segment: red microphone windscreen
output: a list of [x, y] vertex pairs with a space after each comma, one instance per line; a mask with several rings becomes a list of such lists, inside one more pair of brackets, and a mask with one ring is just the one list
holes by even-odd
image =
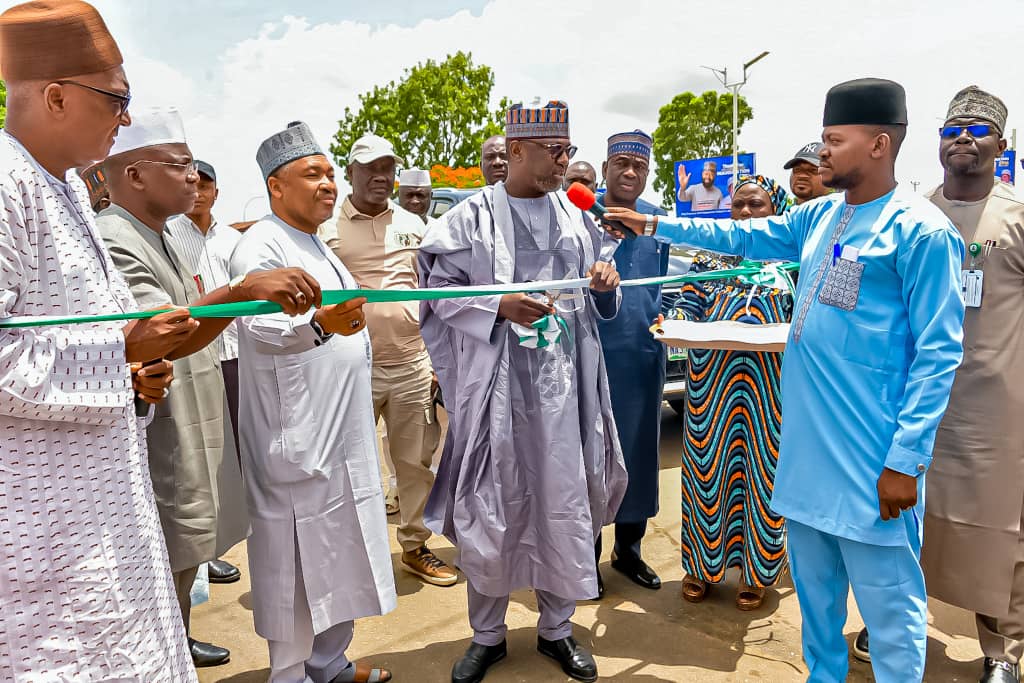
[[573, 182], [567, 190], [568, 199], [577, 207], [585, 211], [590, 210], [596, 202], [596, 196], [589, 188], [578, 182]]

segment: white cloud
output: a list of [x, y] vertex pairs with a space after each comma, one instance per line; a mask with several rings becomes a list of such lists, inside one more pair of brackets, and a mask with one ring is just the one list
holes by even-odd
[[[583, 160], [601, 161], [608, 134], [638, 127], [653, 132], [659, 107], [680, 91], [714, 89], [718, 81], [700, 65], [723, 66], [771, 49], [771, 55], [754, 67], [743, 91], [756, 115], [744, 130], [740, 146], [758, 153], [758, 168], [763, 173], [782, 176], [781, 166], [797, 148], [820, 134], [821, 109], [826, 89], [839, 81], [867, 75], [894, 78], [907, 88], [911, 120], [910, 132], [897, 169], [902, 181], [920, 180], [922, 188], [939, 182], [936, 129], [954, 91], [973, 82], [1004, 97], [1011, 111], [1011, 127], [1024, 111], [1024, 98], [1014, 77], [1016, 29], [1024, 16], [1021, 4], [978, 0], [971, 4], [967, 22], [963, 3], [945, 0], [926, 3], [865, 0], [856, 3], [803, 0], [768, 5], [752, 2], [712, 3], [598, 0], [590, 3], [545, 3], [538, 0], [494, 0], [476, 17], [464, 11], [442, 20], [426, 20], [411, 28], [344, 22], [314, 24], [291, 15], [262, 28], [258, 34], [233, 46], [195, 46], [187, 42], [187, 23], [196, 17], [183, 15], [178, 30], [184, 50], [212, 50], [213, 78], [190, 77], [146, 57], [146, 45], [130, 45], [127, 67], [135, 91], [149, 99], [175, 100], [184, 111], [194, 153], [216, 164], [221, 185], [220, 218], [240, 221], [247, 200], [264, 194], [254, 155], [260, 141], [293, 119], [308, 121], [326, 148], [345, 106], [358, 107], [357, 94], [401, 77], [403, 69], [427, 59], [441, 59], [460, 48], [496, 71], [495, 102], [504, 94], [516, 99], [559, 97], [570, 104], [573, 135]], [[258, 198], [250, 203], [248, 217], [267, 204]]]

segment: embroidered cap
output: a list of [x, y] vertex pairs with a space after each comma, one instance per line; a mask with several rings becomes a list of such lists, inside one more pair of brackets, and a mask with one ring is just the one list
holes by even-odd
[[542, 107], [536, 108], [527, 108], [520, 104], [513, 105], [506, 113], [506, 127], [505, 138], [510, 139], [555, 138], [569, 138], [569, 118], [567, 105], [563, 102], [552, 100]]

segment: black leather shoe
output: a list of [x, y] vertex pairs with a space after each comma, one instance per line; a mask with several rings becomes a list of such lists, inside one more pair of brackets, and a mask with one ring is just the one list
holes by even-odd
[[208, 574], [210, 583], [214, 583], [223, 584], [237, 582], [240, 578], [240, 572], [238, 568], [227, 562], [220, 560], [213, 560], [208, 563]]
[[618, 558], [614, 553], [611, 562], [611, 566], [642, 587], [654, 590], [660, 589], [661, 585], [661, 581], [657, 574], [640, 558]]
[[209, 667], [221, 665], [227, 663], [230, 659], [230, 651], [224, 648], [208, 643], [189, 638], [188, 641], [193, 662], [195, 667]]
[[984, 672], [979, 683], [1019, 683], [1020, 679], [1020, 666], [989, 658], [985, 658], [984, 663]]
[[863, 628], [858, 634], [853, 646], [853, 654], [855, 658], [863, 662], [870, 663], [871, 659], [869, 649], [869, 637], [867, 629]]
[[538, 651], [560, 663], [564, 672], [573, 679], [589, 683], [596, 681], [598, 677], [596, 664], [591, 654], [584, 648], [577, 643], [573, 637], [569, 637], [560, 640], [550, 641], [538, 636]]
[[476, 643], [471, 643], [464, 656], [453, 667], [451, 679], [453, 683], [478, 683], [483, 680], [489, 667], [505, 658], [507, 654], [506, 642], [502, 641], [499, 645], [487, 646]]

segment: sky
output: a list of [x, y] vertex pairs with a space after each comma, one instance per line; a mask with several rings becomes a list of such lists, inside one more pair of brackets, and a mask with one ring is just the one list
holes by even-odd
[[[1003, 97], [1010, 111], [1007, 135], [1018, 124], [1024, 137], [1024, 89], [1012, 74], [1019, 68], [1018, 39], [1024, 20], [1024, 1], [898, 0], [789, 0], [782, 2], [659, 0], [591, 0], [581, 3], [528, 0], [410, 0], [305, 2], [275, 0], [94, 0], [122, 49], [136, 107], [173, 105], [181, 109], [192, 152], [216, 166], [221, 194], [214, 213], [224, 222], [258, 218], [269, 208], [254, 155], [260, 142], [296, 118], [308, 122], [326, 151], [345, 106], [357, 108], [359, 94], [402, 76], [403, 69], [462, 50], [494, 69], [493, 105], [504, 95], [515, 101], [560, 99], [569, 103], [571, 136], [580, 149], [576, 158], [600, 166], [609, 134], [637, 128], [653, 133], [660, 108], [680, 92], [722, 88], [707, 66], [737, 71], [739, 65], [767, 49], [770, 55], [752, 67], [741, 93], [753, 107], [754, 117], [741, 131], [740, 148], [757, 153], [757, 172], [783, 179], [782, 165], [804, 144], [820, 137], [824, 93], [839, 81], [868, 76], [894, 79], [907, 89], [910, 126], [897, 166], [898, 180], [923, 192], [941, 182], [937, 132], [953, 94], [972, 83]], [[0, 0], [0, 10], [16, 3]], [[650, 187], [644, 197], [658, 199]]]

